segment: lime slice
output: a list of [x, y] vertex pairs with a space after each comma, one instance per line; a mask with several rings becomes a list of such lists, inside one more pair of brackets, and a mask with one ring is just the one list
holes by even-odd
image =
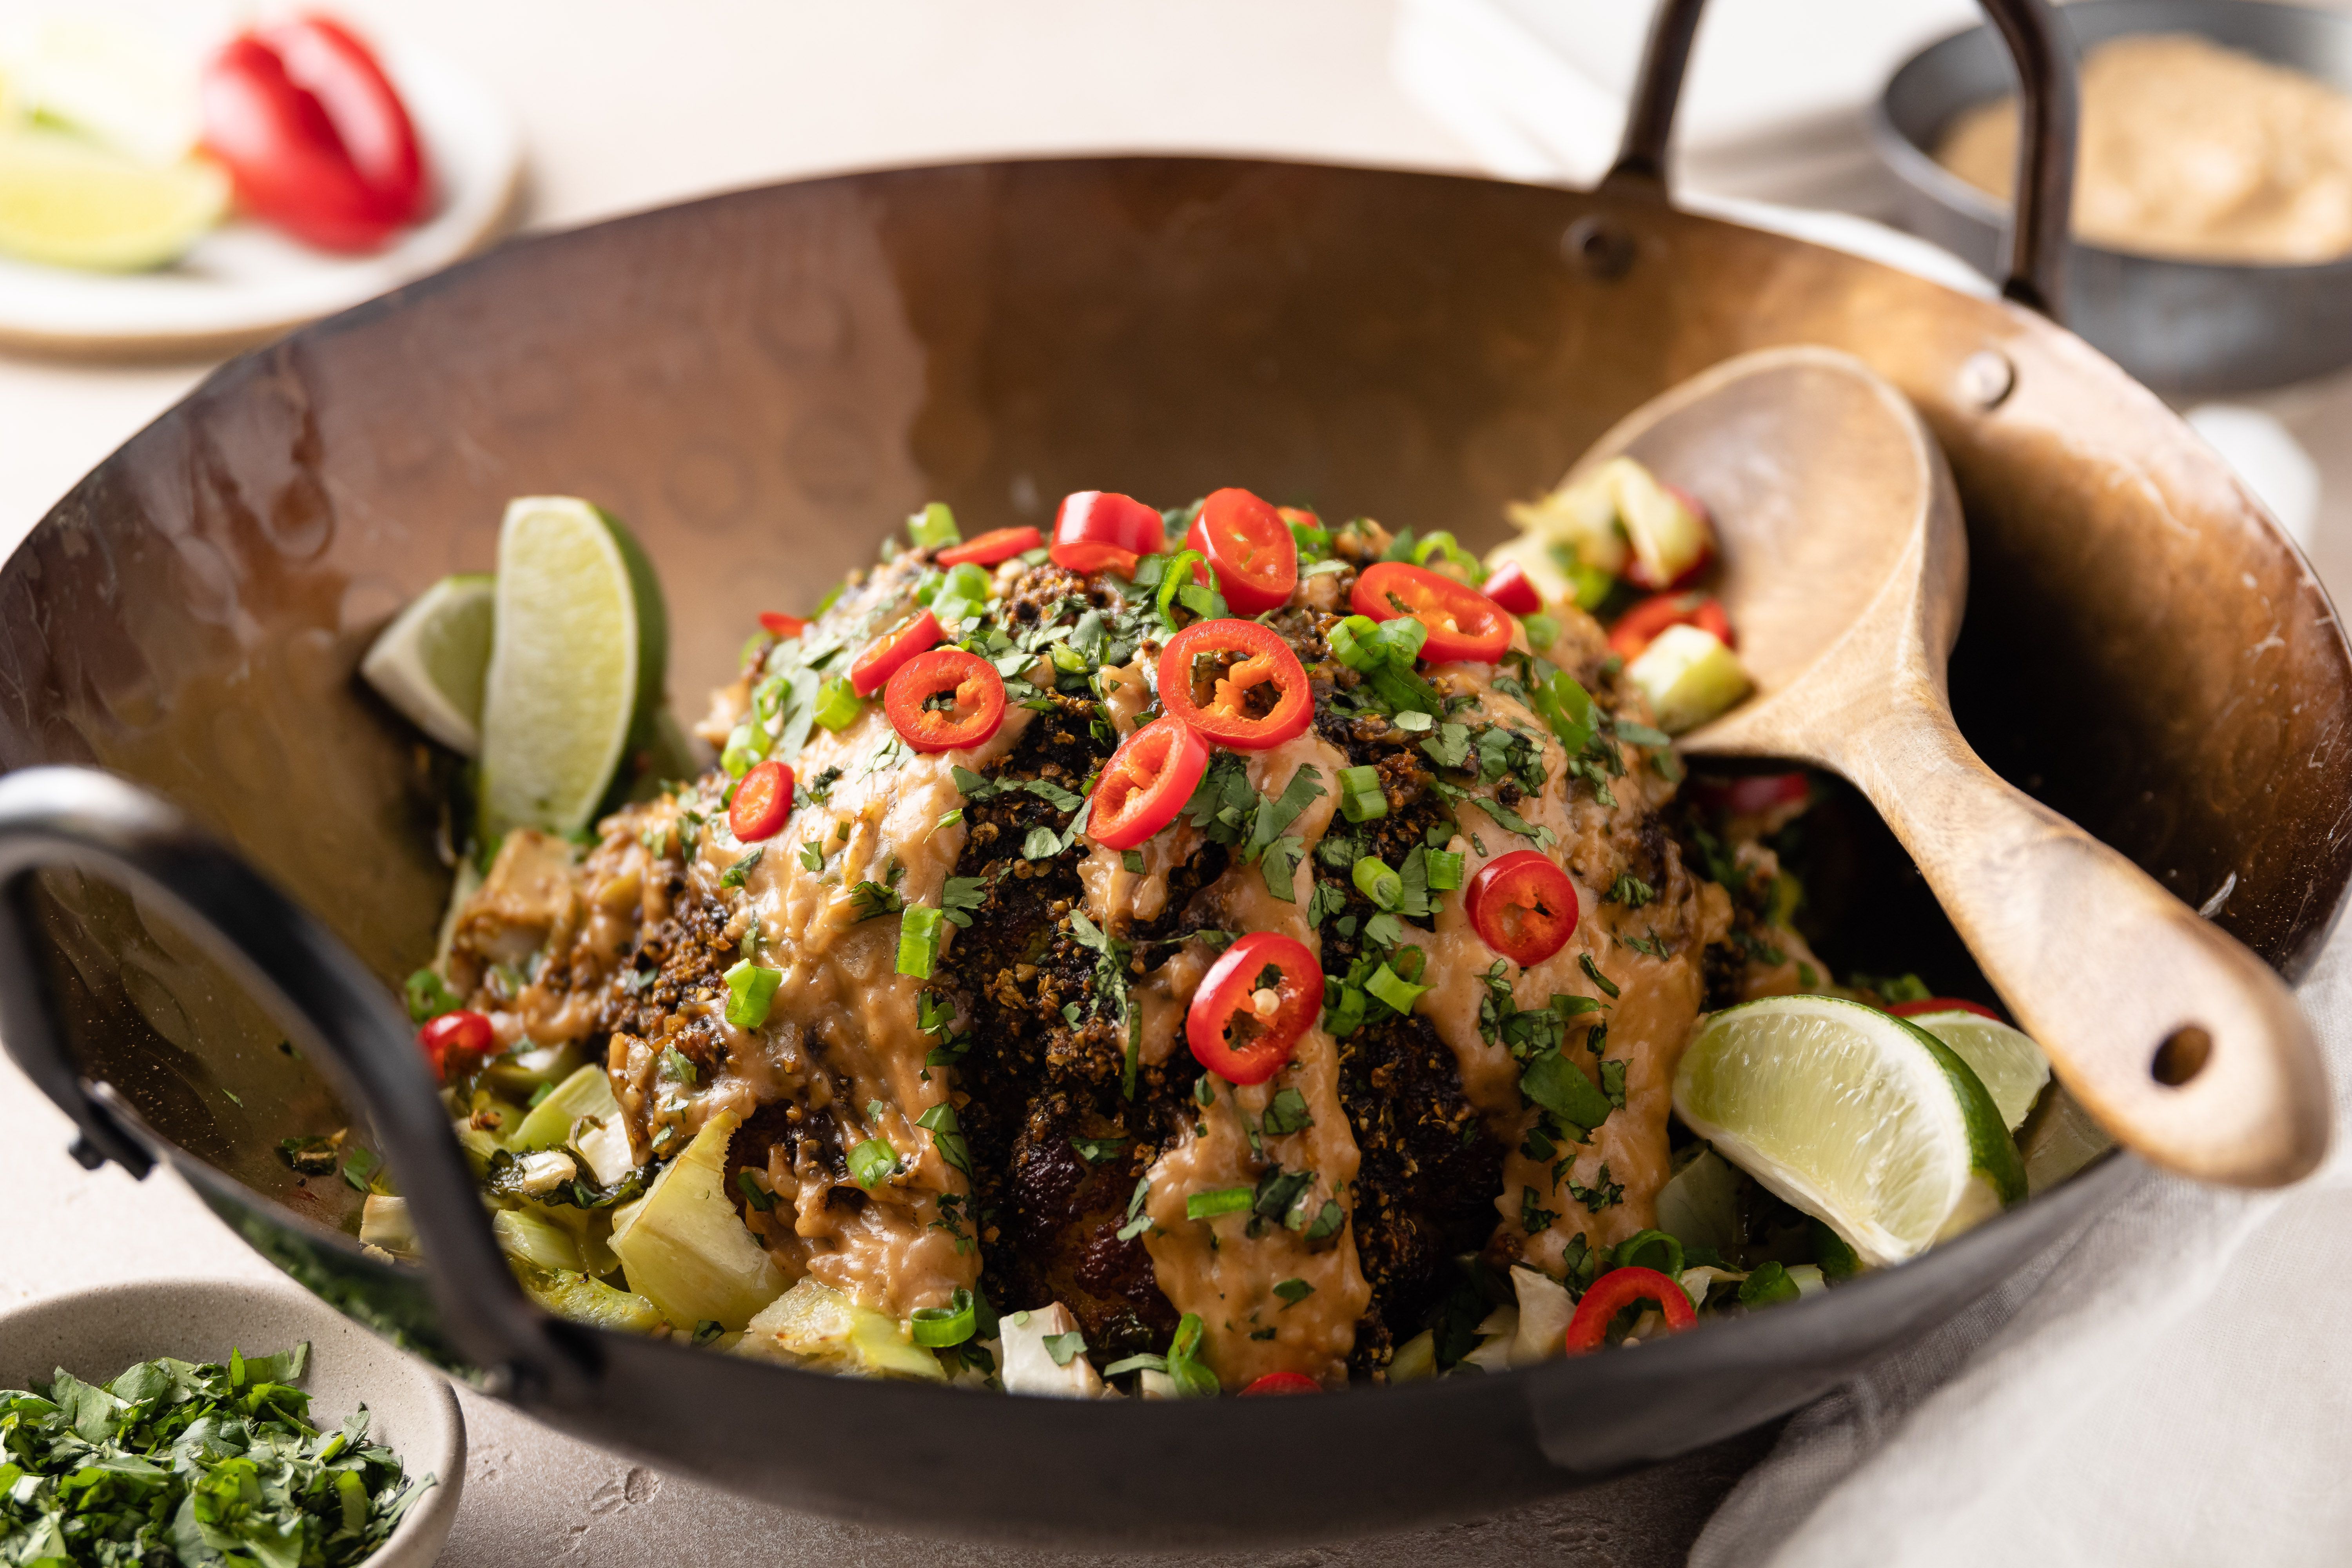
[[519, 826], [571, 835], [587, 827], [635, 743], [650, 735], [663, 685], [667, 630], [659, 585], [635, 541], [618, 521], [583, 500], [530, 496], [509, 503], [499, 547], [494, 633], [483, 701], [480, 791], [483, 837], [492, 844]]
[[436, 740], [466, 756], [478, 754], [485, 679], [491, 651], [494, 615], [494, 579], [487, 574], [445, 577], [411, 603], [378, 637], [360, 665], [361, 674], [389, 703]]
[[77, 137], [53, 131], [28, 129], [0, 134], [0, 250], [42, 263], [99, 270], [136, 271], [175, 259], [220, 220], [226, 208], [230, 184], [219, 167], [194, 158], [163, 166], [147, 165]]
[[1674, 1084], [1674, 1107], [1685, 1122], [1727, 1159], [1793, 1205], [1826, 1223], [1874, 1266], [1897, 1262], [2020, 1200], [2026, 1190], [2021, 1163], [1992, 1099], [1964, 1061], [1926, 1031], [1863, 1004], [1826, 996], [1795, 995], [1763, 999], [1717, 1013], [1702, 1023], [1683, 1057]]
[[1968, 1011], [1957, 1009], [1939, 1013], [1908, 1015], [1909, 1021], [1930, 1033], [1965, 1060], [1991, 1096], [2008, 1130], [2014, 1132], [2026, 1120], [2052, 1074], [2047, 1057], [2031, 1037], [2012, 1026]]

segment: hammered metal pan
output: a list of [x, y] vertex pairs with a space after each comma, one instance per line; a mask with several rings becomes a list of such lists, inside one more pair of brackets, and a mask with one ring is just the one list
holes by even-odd
[[[982, 528], [1039, 517], [1051, 496], [1105, 484], [1170, 497], [1230, 483], [1491, 540], [1502, 502], [1538, 491], [1628, 408], [1722, 358], [1778, 343], [1822, 342], [1859, 354], [1918, 404], [1948, 452], [1967, 510], [1974, 584], [1952, 676], [1962, 725], [2004, 773], [2120, 848], [2291, 977], [2310, 962], [2342, 902], [2352, 851], [2339, 824], [2352, 790], [2352, 653], [2308, 567], [2230, 472], [2157, 399], [2049, 319], [2071, 158], [2071, 81], [2041, 0], [1990, 5], [2021, 57], [2035, 127], [2010, 302], [1969, 298], [1883, 266], [1672, 207], [1656, 175], [1697, 5], [1667, 5], [1620, 171], [1594, 193], [1420, 174], [1216, 159], [1104, 158], [922, 168], [757, 189], [514, 245], [229, 363], [76, 487], [0, 571], [0, 1025], [12, 1055], [80, 1126], [84, 1159], [176, 1169], [240, 1235], [331, 1302], [553, 1426], [655, 1465], [790, 1505], [919, 1530], [1128, 1546], [1318, 1540], [1500, 1508], [1695, 1448], [1794, 1408], [1947, 1319], [2122, 1191], [2136, 1167], [2116, 1157], [1923, 1258], [1806, 1302], [1620, 1354], [1308, 1401], [1070, 1404], [825, 1378], [551, 1321], [530, 1309], [500, 1262], [388, 984], [429, 955], [448, 876], [433, 847], [437, 783], [429, 755], [352, 678], [359, 653], [395, 605], [447, 570], [485, 567], [504, 498], [551, 489], [591, 494], [630, 518], [669, 584], [680, 697], [727, 678], [741, 626], [870, 556], [877, 523], [936, 496]], [[279, 1137], [343, 1126], [388, 1153], [433, 1263], [423, 1273], [369, 1261], [352, 1237], [354, 1194], [278, 1161]], [[1907, 898], [1898, 865], [1869, 926]]]

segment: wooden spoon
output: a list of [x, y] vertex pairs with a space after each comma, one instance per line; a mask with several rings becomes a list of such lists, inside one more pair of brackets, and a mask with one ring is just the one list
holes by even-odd
[[1708, 503], [1723, 540], [1723, 597], [1758, 691], [1746, 703], [1682, 739], [1690, 753], [1789, 758], [1839, 772], [1869, 798], [1915, 861], [2018, 1023], [2044, 1047], [2065, 1087], [2119, 1141], [2157, 1163], [2199, 1179], [2252, 1186], [2284, 1185], [2312, 1170], [2328, 1143], [2328, 1096], [2315, 1039], [2287, 988], [2272, 970], [2123, 857], [2000, 778], [1970, 750], [1949, 713], [1945, 665], [1963, 612], [1967, 548], [1956, 490], [1943, 455], [1906, 399], [1857, 359], [1823, 347], [1785, 347], [1732, 359], [1655, 398], [1612, 428], [1580, 460], [1572, 479], [1614, 455], [1629, 455]]

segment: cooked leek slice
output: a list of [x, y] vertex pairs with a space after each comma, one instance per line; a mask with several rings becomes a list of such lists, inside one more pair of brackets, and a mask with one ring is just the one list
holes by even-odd
[[803, 1279], [751, 1321], [737, 1352], [796, 1364], [804, 1363], [830, 1371], [944, 1382], [947, 1375], [935, 1354], [912, 1343], [907, 1330], [888, 1316], [859, 1305], [851, 1297], [811, 1279]]
[[730, 1201], [723, 1185], [727, 1148], [740, 1119], [732, 1110], [712, 1115], [684, 1152], [664, 1171], [611, 1243], [633, 1289], [651, 1300], [673, 1326], [689, 1331], [705, 1321], [717, 1321], [728, 1330], [739, 1330], [783, 1292], [786, 1282]]

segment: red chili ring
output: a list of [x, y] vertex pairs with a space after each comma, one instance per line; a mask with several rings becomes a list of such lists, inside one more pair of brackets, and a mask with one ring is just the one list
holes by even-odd
[[1997, 1022], [2005, 1022], [1996, 1011], [1980, 1004], [1965, 999], [1947, 997], [1933, 997], [1890, 1005], [1886, 1010], [1895, 1016], [1910, 1017], [1942, 1012], [1963, 1011]]
[[1324, 1392], [1320, 1384], [1303, 1373], [1285, 1371], [1265, 1374], [1239, 1392], [1241, 1397], [1318, 1394]]
[[1485, 594], [1436, 573], [1402, 562], [1382, 562], [1367, 568], [1357, 578], [1351, 595], [1351, 608], [1379, 622], [1409, 616], [1422, 622], [1428, 634], [1419, 657], [1429, 664], [1462, 660], [1494, 663], [1509, 648], [1511, 630], [1509, 619], [1500, 606]]
[[[950, 647], [923, 652], [907, 661], [889, 678], [885, 693], [885, 710], [898, 732], [915, 751], [935, 752], [981, 745], [997, 733], [1006, 711], [1006, 691], [1003, 679], [989, 661], [967, 651]], [[946, 708], [934, 705], [940, 697], [949, 700]]]
[[1113, 544], [1094, 541], [1056, 542], [1049, 550], [1049, 558], [1055, 565], [1081, 575], [1089, 575], [1107, 569], [1132, 581], [1141, 557], [1138, 553]]
[[437, 1080], [446, 1082], [452, 1075], [461, 1077], [474, 1070], [495, 1048], [495, 1035], [489, 1019], [481, 1013], [465, 1008], [442, 1014], [425, 1023], [418, 1031], [418, 1044]]
[[1532, 967], [1557, 953], [1573, 935], [1580, 912], [1577, 891], [1566, 873], [1540, 851], [1519, 849], [1490, 860], [1472, 877], [1465, 891], [1465, 905], [1474, 928], [1491, 949], [1523, 967]]
[[767, 760], [751, 767], [737, 784], [729, 807], [729, 822], [735, 837], [745, 843], [756, 843], [771, 837], [782, 829], [792, 814], [795, 795], [795, 777], [792, 769], [780, 761]]
[[943, 642], [945, 634], [935, 615], [926, 607], [872, 640], [853, 663], [849, 678], [853, 690], [860, 697], [867, 697], [886, 684], [892, 675], [910, 658]]
[[[1276, 932], [1259, 931], [1243, 936], [1228, 947], [1204, 976], [1188, 1009], [1185, 1030], [1192, 1053], [1203, 1068], [1237, 1085], [1265, 1083], [1289, 1062], [1298, 1041], [1319, 1017], [1326, 983], [1318, 959], [1302, 942]], [[1260, 1009], [1255, 998], [1267, 988], [1276, 995], [1270, 1011]], [[1270, 988], [1261, 984], [1269, 967], [1278, 973], [1278, 983]], [[1250, 1031], [1238, 1042], [1229, 1037], [1237, 1021]]]
[[1239, 615], [1254, 616], [1286, 604], [1298, 582], [1297, 545], [1288, 525], [1274, 507], [1246, 489], [1229, 488], [1210, 493], [1187, 535], [1187, 547], [1201, 552], [1216, 571], [1218, 584], [1229, 606]]
[[780, 640], [788, 640], [800, 637], [805, 630], [810, 622], [806, 619], [778, 612], [761, 612], [758, 617], [762, 628]]
[[1139, 556], [1165, 550], [1165, 527], [1159, 511], [1124, 494], [1085, 490], [1066, 496], [1057, 510], [1054, 539], [1056, 544], [1087, 542], [1113, 545]]
[[1036, 528], [1024, 526], [993, 530], [979, 535], [970, 541], [940, 550], [935, 557], [936, 563], [944, 569], [966, 563], [994, 565], [1037, 547], [1044, 542]]
[[1149, 723], [1126, 737], [1107, 764], [1095, 790], [1087, 832], [1096, 843], [1117, 851], [1138, 847], [1176, 818], [1190, 799], [1211, 759], [1208, 743], [1172, 713]]
[[1647, 1300], [1660, 1307], [1668, 1331], [1677, 1332], [1692, 1327], [1696, 1318], [1689, 1299], [1677, 1281], [1659, 1271], [1628, 1265], [1601, 1275], [1585, 1291], [1565, 1333], [1565, 1350], [1569, 1355], [1586, 1353], [1602, 1347], [1609, 1326], [1621, 1310], [1639, 1300]]
[[[1286, 641], [1271, 628], [1251, 620], [1200, 620], [1174, 634], [1163, 650], [1157, 668], [1161, 706], [1214, 743], [1246, 752], [1269, 749], [1303, 733], [1313, 719], [1313, 696], [1304, 668]], [[1204, 705], [1195, 699], [1195, 660], [1216, 653], [1240, 656], [1213, 679], [1210, 700]], [[1251, 713], [1246, 702], [1254, 689], [1270, 683], [1276, 688], [1274, 704], [1264, 713]]]
[[1523, 616], [1539, 613], [1542, 602], [1540, 595], [1517, 561], [1509, 561], [1490, 575], [1483, 585], [1483, 592], [1506, 611]]

